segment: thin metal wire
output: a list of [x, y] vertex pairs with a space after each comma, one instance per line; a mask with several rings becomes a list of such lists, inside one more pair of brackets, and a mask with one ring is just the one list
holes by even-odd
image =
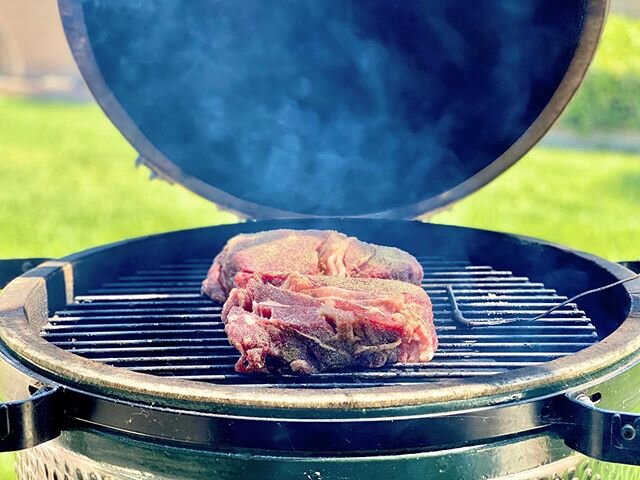
[[478, 321], [466, 319], [459, 307], [453, 291], [452, 285], [447, 285], [446, 289], [452, 310], [452, 314], [454, 321], [467, 328], [494, 326], [502, 325], [520, 322], [532, 322], [547, 316], [558, 309], [583, 297], [609, 289], [614, 287], [640, 278], [640, 273], [604, 286], [583, 292], [572, 297], [538, 315], [528, 318], [515, 318], [503, 319], [505, 318]]

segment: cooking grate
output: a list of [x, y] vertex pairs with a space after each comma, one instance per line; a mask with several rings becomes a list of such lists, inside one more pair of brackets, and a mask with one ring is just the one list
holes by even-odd
[[583, 312], [572, 303], [535, 322], [465, 329], [453, 322], [445, 287], [451, 284], [461, 309], [467, 319], [516, 318], [533, 316], [566, 299], [554, 290], [507, 271], [436, 257], [419, 257], [425, 271], [423, 286], [432, 299], [440, 346], [433, 360], [423, 364], [402, 364], [377, 370], [322, 373], [300, 377], [292, 375], [249, 375], [235, 373], [233, 366], [239, 354], [228, 344], [220, 317], [221, 306], [200, 295], [199, 288], [211, 261], [207, 259], [189, 259], [177, 264], [167, 264], [121, 277], [115, 282], [107, 282], [81, 296], [51, 317], [42, 330], [42, 336], [54, 345], [89, 359], [139, 372], [222, 384], [287, 386], [325, 388], [403, 384], [454, 378], [488, 376], [514, 369], [534, 365], [574, 353], [598, 341], [596, 329]]

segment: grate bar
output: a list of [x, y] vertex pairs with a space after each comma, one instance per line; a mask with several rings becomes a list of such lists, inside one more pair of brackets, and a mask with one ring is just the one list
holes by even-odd
[[[79, 310], [121, 309], [152, 308], [164, 309], [169, 308], [180, 308], [191, 309], [200, 307], [211, 308], [222, 308], [218, 305], [198, 295], [198, 298], [193, 300], [173, 300], [169, 299], [149, 300], [113, 300], [109, 301], [95, 300], [88, 302], [80, 302], [67, 305], [64, 309], [55, 313], [58, 315]], [[567, 297], [546, 295], [498, 295], [490, 293], [485, 295], [475, 296], [456, 296], [459, 305], [480, 306], [508, 305], [516, 307], [521, 305], [525, 305], [550, 307], [567, 299]], [[435, 294], [430, 290], [430, 296], [434, 306], [449, 306], [447, 296]], [[575, 303], [568, 306], [575, 307]]]
[[[90, 318], [100, 316], [127, 315], [144, 315], [159, 314], [168, 312], [173, 313], [217, 313], [221, 311], [221, 307], [213, 306], [175, 306], [157, 307], [141, 306], [137, 307], [123, 306], [120, 308], [98, 308], [94, 307], [88, 309], [78, 308], [57, 311], [54, 318], [57, 320], [73, 320], [87, 314]], [[506, 305], [518, 312], [542, 312], [558, 304], [556, 303], [512, 303]], [[471, 307], [490, 307], [486, 310], [476, 310], [481, 312], [488, 311], [492, 308], [497, 308], [506, 307], [504, 302], [486, 303], [475, 302], [473, 303], [458, 303], [459, 308], [466, 312], [475, 310]], [[569, 305], [556, 311], [563, 312], [570, 314], [577, 314], [584, 315], [584, 312], [577, 310], [576, 305]], [[432, 306], [440, 312], [448, 312], [448, 304], [439, 302], [435, 302]], [[500, 310], [503, 312], [507, 312], [511, 310]]]
[[[105, 322], [105, 317], [99, 317], [93, 320], [89, 317], [81, 322], [77, 321], [60, 321], [56, 319], [51, 320], [47, 328], [47, 333], [66, 332], [101, 331], [98, 329], [119, 329], [126, 333], [134, 329], [156, 329], [194, 327], [198, 328], [207, 327], [222, 327], [223, 325], [220, 320], [215, 318], [220, 316], [218, 315], [207, 317], [188, 318], [188, 322], [173, 318], [165, 320], [155, 317], [145, 318], [141, 317], [135, 321], [127, 321], [126, 317], [119, 318], [120, 322]], [[523, 334], [528, 329], [544, 333], [548, 329], [581, 329], [594, 330], [593, 325], [581, 318], [547, 318], [536, 321], [534, 325], [522, 322], [511, 325], [489, 325], [494, 333], [501, 332], [500, 328], [523, 329]], [[435, 318], [436, 327], [444, 329], [455, 326], [458, 330], [465, 332], [464, 328], [460, 328], [456, 322], [448, 318]], [[480, 325], [473, 328], [485, 328]]]
[[199, 289], [201, 285], [202, 281], [183, 281], [179, 280], [169, 281], [157, 281], [153, 280], [151, 281], [129, 281], [109, 282], [105, 282], [102, 286], [102, 288], [116, 288], [125, 289], [129, 288], [150, 287], [156, 288], [157, 287], [189, 287], [193, 289]]
[[[147, 360], [159, 362], [176, 361], [182, 359], [199, 358], [197, 359], [210, 358], [214, 359], [225, 358], [231, 358], [235, 361], [239, 357], [231, 345], [221, 345], [219, 346], [193, 347], [186, 346], [168, 347], [143, 347], [121, 348], [121, 347], [97, 349], [74, 349], [73, 351], [78, 354], [83, 353], [104, 362], [113, 363], [121, 361], [126, 361], [137, 360], [142, 361]], [[172, 352], [172, 355], [164, 355], [160, 358], [145, 354], [156, 353], [159, 352]], [[107, 355], [114, 355], [118, 354], [120, 355], [110, 357]], [[182, 353], [178, 356], [176, 352]], [[224, 353], [231, 353], [229, 356]]]
[[[54, 338], [46, 337], [51, 343], [65, 349], [72, 350], [83, 350], [87, 352], [93, 350], [99, 351], [103, 349], [118, 348], [124, 345], [132, 348], [139, 346], [142, 348], [151, 348], [162, 345], [159, 351], [170, 346], [180, 346], [182, 347], [192, 345], [197, 348], [202, 345], [208, 345], [214, 347], [220, 345], [230, 348], [234, 348], [229, 345], [225, 336], [219, 333], [217, 336], [203, 335], [198, 337], [187, 337], [179, 339], [172, 339], [171, 336], [158, 336], [151, 338], [126, 338], [115, 336], [100, 337], [90, 336], [68, 335], [60, 335]], [[597, 335], [594, 335], [596, 330], [585, 330], [576, 332], [568, 331], [554, 331], [548, 335], [570, 335], [574, 338], [577, 336], [586, 343], [590, 337], [594, 343], [597, 339]], [[510, 332], [503, 332], [506, 335]], [[546, 340], [544, 337], [540, 340]]]
[[108, 331], [76, 332], [68, 333], [51, 333], [48, 331], [42, 334], [44, 338], [49, 339], [74, 337], [76, 338], [111, 337], [122, 336], [126, 337], [131, 336], [146, 336], [150, 335], [157, 336], [169, 336], [190, 334], [195, 336], [210, 333], [224, 333], [222, 326], [216, 328], [181, 329], [153, 330], [138, 331], [132, 330]]
[[162, 322], [136, 323], [110, 323], [58, 325], [53, 324], [48, 327], [48, 332], [79, 332], [90, 331], [95, 333], [99, 333], [103, 331], [121, 331], [125, 333], [132, 329], [140, 330], [159, 329], [169, 328], [176, 329], [188, 328], [186, 329], [198, 328], [215, 327], [222, 328], [222, 323], [219, 321], [212, 321], [209, 319], [203, 319], [199, 322], [170, 322], [166, 323]]
[[[103, 285], [108, 286], [115, 284], [118, 285], [124, 283], [132, 284], [140, 282], [189, 281], [195, 284], [200, 285], [206, 273], [206, 272], [190, 272], [183, 272], [173, 273], [160, 272], [151, 274], [147, 273], [142, 273], [134, 275], [121, 277], [120, 281], [116, 282], [108, 282]], [[509, 278], [513, 276], [512, 272], [506, 271], [494, 271], [488, 268], [487, 270], [461, 270], [453, 268], [441, 268], [425, 271], [425, 278], [452, 278], [469, 277], [484, 278], [488, 276], [493, 277], [505, 277]]]
[[[124, 347], [117, 346], [102, 348], [70, 348], [73, 352], [79, 355], [84, 354], [93, 358], [99, 358], [103, 361], [116, 362], [120, 360], [124, 361], [133, 358], [141, 361], [151, 356], [152, 361], [164, 362], [168, 362], [186, 358], [192, 358], [194, 352], [201, 352], [194, 358], [209, 358], [208, 356], [202, 357], [202, 353], [210, 351], [215, 352], [231, 352], [234, 359], [238, 357], [233, 347], [229, 345], [223, 345], [195, 346], [184, 345], [182, 346], [148, 347], [147, 346], [122, 348]], [[574, 337], [577, 340], [585, 340], [581, 343], [588, 343], [587, 340], [592, 340], [592, 337], [586, 336]], [[118, 357], [105, 357], [109, 360], [103, 360], [102, 355], [114, 355], [118, 353]], [[458, 337], [452, 339], [447, 336], [443, 336], [445, 341], [450, 341], [455, 339], [460, 340]], [[556, 339], [562, 337], [552, 335], [549, 341], [557, 341]], [[527, 341], [529, 337], [515, 339], [518, 341]], [[155, 357], [156, 353], [164, 353], [163, 357]], [[458, 364], [458, 368], [465, 368], [467, 364]], [[211, 356], [211, 358], [218, 358], [222, 356], [218, 354]], [[174, 356], [168, 354], [169, 352], [174, 352]], [[435, 364], [430, 362], [424, 366]], [[181, 354], [176, 356], [175, 352], [179, 352]], [[144, 353], [147, 356], [139, 356]], [[527, 364], [532, 362], [523, 362]]]
[[[124, 335], [130, 334], [132, 330], [151, 334], [155, 331], [175, 330], [185, 332], [195, 330], [202, 331], [206, 329], [210, 331], [223, 331], [223, 324], [219, 321], [208, 321], [203, 318], [203, 321], [177, 322], [116, 323], [96, 323], [49, 325], [46, 332], [48, 336], [55, 334], [76, 335], [100, 335], [107, 332], [112, 333], [118, 332]], [[540, 334], [550, 334], [549, 330], [576, 331], [574, 330], [595, 331], [591, 324], [585, 323], [579, 318], [578, 323], [568, 324], [552, 323], [529, 325], [530, 329]], [[441, 331], [450, 330], [464, 332], [464, 329], [457, 328], [457, 323], [448, 320], [436, 320], [435, 324]], [[515, 325], [509, 330], [492, 329], [503, 326], [474, 327], [475, 332], [477, 328], [489, 330], [493, 335], [498, 335], [506, 331], [514, 331], [518, 333], [521, 326]], [[519, 332], [526, 333], [526, 329]]]
[[441, 288], [443, 289], [450, 285], [455, 289], [459, 287], [480, 289], [495, 288], [512, 288], [516, 287], [522, 289], [534, 289], [543, 287], [543, 285], [539, 283], [533, 283], [521, 281], [513, 282], [504, 280], [500, 281], [492, 282], [487, 279], [483, 279], [477, 282], [472, 282], [466, 279], [458, 281], [451, 280], [432, 282], [424, 282], [420, 285], [428, 290], [431, 288]]
[[[146, 320], [155, 321], [164, 319], [171, 320], [184, 320], [201, 319], [211, 321], [211, 319], [220, 318], [220, 309], [216, 312], [213, 312], [206, 315], [200, 314], [185, 313], [173, 314], [136, 315], [121, 315], [101, 316], [93, 317], [91, 316], [55, 317], [49, 320], [52, 322], [61, 321], [66, 321], [97, 320], [102, 322], [107, 321], [125, 321]], [[222, 322], [218, 319], [218, 323]]]
[[[191, 313], [205, 314], [210, 313], [217, 313], [221, 312], [221, 307], [212, 306], [202, 307], [194, 307], [190, 308], [184, 306], [180, 307], [171, 306], [167, 307], [149, 307], [129, 308], [125, 307], [118, 309], [104, 309], [94, 308], [83, 311], [83, 309], [63, 310], [56, 312], [56, 317], [52, 318], [52, 321], [73, 321], [77, 319], [101, 317], [101, 316], [110, 317], [117, 313], [119, 316], [138, 315], [144, 316], [155, 314], [161, 314], [165, 312], [172, 312], [177, 314], [182, 313], [186, 314]], [[86, 317], [82, 316], [83, 312]]]
[[[239, 376], [217, 375], [174, 375], [172, 378], [211, 383], [222, 384], [231, 384], [238, 387], [242, 387], [251, 388], [257, 383], [264, 387], [277, 389], [292, 388], [336, 389], [351, 388], [373, 388], [386, 386], [390, 385], [389, 380], [376, 382], [361, 382], [357, 381], [351, 382], [306, 383], [302, 382], [298, 378], [297, 383], [290, 382], [284, 383], [270, 383], [259, 378], [250, 383], [244, 378]], [[393, 381], [392, 384], [397, 386], [406, 385], [414, 385], [419, 382], [431, 382], [438, 381], [438, 377], [431, 379], [417, 379], [413, 381]], [[484, 375], [474, 375], [477, 376], [486, 376]], [[457, 378], [452, 376], [448, 378]]]
[[[229, 381], [247, 383], [257, 383], [270, 385], [273, 381], [273, 385], [284, 384], [299, 387], [301, 379], [309, 385], [331, 385], [329, 388], [341, 388], [357, 386], [361, 383], [365, 384], [368, 380], [378, 380], [384, 382], [383, 384], [389, 384], [389, 378], [411, 382], [411, 380], [417, 381], [427, 379], [463, 378], [493, 375], [507, 371], [506, 369], [482, 369], [465, 371], [445, 369], [439, 370], [428, 370], [412, 375], [406, 373], [402, 375], [383, 373], [387, 375], [363, 377], [355, 376], [339, 378], [343, 382], [330, 381], [335, 374], [322, 378], [315, 379], [316, 374], [302, 377], [290, 376], [274, 377], [255, 375], [255, 378], [246, 378], [248, 375], [213, 373], [207, 374], [205, 370], [186, 373], [176, 372], [171, 373], [160, 371], [131, 369], [143, 373], [151, 373], [156, 375], [190, 379], [197, 377], [209, 377], [216, 378], [220, 381], [228, 380]], [[336, 383], [343, 386], [337, 387]]]
[[[127, 331], [119, 330], [103, 330], [95, 332], [80, 332], [44, 333], [42, 336], [48, 340], [67, 339], [72, 342], [89, 338], [112, 338], [150, 336], [157, 338], [165, 338], [177, 335], [198, 337], [202, 335], [211, 334], [217, 335], [220, 339], [226, 339], [223, 328], [208, 328], [188, 329], [162, 329]], [[584, 348], [594, 342], [577, 343], [568, 341], [555, 343], [549, 342], [528, 342], [524, 343], [510, 342], [487, 342], [466, 340], [466, 342], [450, 343], [440, 343], [440, 349], [459, 349], [472, 347], [475, 348], [491, 348], [497, 351], [503, 348], [524, 348], [531, 349], [564, 348], [562, 347], [577, 349]]]
[[164, 287], [160, 286], [156, 287], [133, 287], [121, 286], [123, 287], [100, 288], [88, 291], [92, 294], [101, 295], [116, 296], [121, 295], [125, 292], [129, 292], [136, 295], [155, 294], [159, 293], [168, 294], [184, 294], [199, 295], [199, 290], [192, 287], [177, 286], [175, 287]]
[[145, 300], [149, 301], [154, 300], [160, 301], [168, 299], [174, 300], [179, 299], [194, 299], [198, 301], [202, 301], [202, 297], [199, 293], [177, 294], [166, 294], [150, 293], [148, 294], [127, 294], [101, 295], [97, 296], [91, 295], [79, 295], [75, 297], [75, 302], [85, 303], [89, 303], [95, 300], [106, 301], [118, 301]]
[[[518, 285], [535, 286], [541, 286], [542, 284], [537, 283], [532, 283], [525, 277], [496, 276], [494, 272], [487, 272], [487, 276], [476, 275], [450, 276], [440, 275], [426, 276], [421, 284], [425, 286], [432, 285], [439, 285], [442, 283], [456, 285], [502, 285], [510, 286], [514, 284]], [[166, 288], [171, 287], [190, 287], [195, 289], [199, 289], [201, 285], [201, 280], [197, 281], [186, 280], [182, 279], [171, 278], [166, 280], [155, 279], [147, 280], [123, 280], [116, 282], [105, 282], [100, 289], [108, 289], [112, 288], [123, 289], [131, 288], [158, 287]]]
[[170, 273], [162, 272], [153, 274], [145, 273], [141, 273], [134, 275], [120, 277], [122, 281], [131, 282], [157, 280], [155, 281], [174, 280], [187, 280], [201, 283], [205, 276], [204, 272], [197, 271], [195, 272], [184, 272]]
[[[156, 294], [166, 294], [164, 295], [181, 294], [195, 296], [199, 296], [199, 290], [192, 287], [177, 286], [175, 287], [121, 287], [101, 288], [89, 291], [94, 296], [120, 297], [123, 299], [129, 298], [133, 295], [140, 297]], [[453, 286], [455, 292], [472, 293], [495, 293], [496, 289], [500, 289], [508, 293], [526, 293], [530, 292], [551, 293], [555, 291], [541, 288], [542, 284], [520, 283], [494, 283], [480, 282], [478, 283], [461, 283]], [[442, 294], [450, 283], [436, 283], [422, 284], [421, 286], [427, 290]], [[122, 294], [127, 291], [129, 295]]]
[[[96, 302], [134, 302], [138, 301], [147, 302], [153, 301], [157, 302], [178, 301], [182, 301], [186, 302], [193, 301], [199, 303], [211, 301], [205, 299], [198, 293], [178, 294], [180, 293], [169, 294], [145, 293], [125, 294], [85, 295], [80, 295], [75, 298], [76, 305], [80, 304], [84, 305]], [[454, 288], [457, 299], [474, 298], [499, 298], [515, 294], [529, 298], [539, 295], [543, 295], [547, 298], [554, 298], [555, 290], [542, 288], [530, 289], [507, 288], [491, 290], [468, 289]], [[432, 288], [428, 290], [429, 295], [445, 297], [446, 292], [445, 288]], [[568, 297], [558, 297], [558, 299], [562, 298], [566, 299]]]
[[[447, 368], [441, 368], [423, 369], [414, 371], [400, 370], [378, 370], [368, 371], [320, 373], [305, 377], [305, 381], [318, 381], [336, 379], [385, 379], [391, 377], [400, 377], [404, 379], [417, 378], [429, 378], [450, 376], [463, 377], [477, 376], [479, 371], [488, 374], [502, 373], [508, 370], [504, 368], [498, 368], [494, 366], [480, 369], [454, 370]], [[233, 363], [225, 365], [186, 365], [164, 366], [145, 366], [127, 367], [134, 371], [165, 375], [178, 376], [185, 375], [181, 372], [187, 372], [187, 375], [201, 375], [207, 372], [229, 372], [225, 375], [237, 376], [233, 369]], [[299, 381], [299, 377], [291, 375], [283, 375], [275, 378], [280, 381]], [[266, 378], [261, 375], [254, 375], [258, 377]]]
[[[201, 281], [206, 274], [208, 269], [207, 267], [185, 267], [177, 266], [168, 266], [150, 270], [140, 270], [129, 276], [146, 277], [160, 275], [198, 275]], [[432, 272], [475, 272], [492, 271], [491, 266], [474, 266], [468, 265], [464, 266], [458, 265], [450, 265], [446, 264], [422, 264], [425, 274]], [[125, 275], [123, 279], [128, 278]]]
[[565, 356], [575, 352], [517, 352], [513, 351], [503, 352], [486, 352], [476, 351], [452, 352], [440, 351], [434, 357], [434, 359], [453, 358], [463, 359], [478, 358], [487, 358], [499, 360], [500, 359], [522, 358], [535, 359], [533, 358], [543, 359], [546, 361]]
[[221, 309], [221, 305], [213, 302], [199, 295], [197, 300], [174, 300], [170, 299], [148, 300], [113, 300], [109, 301], [97, 300], [89, 302], [82, 302], [66, 305], [63, 311], [84, 310], [118, 309], [137, 308], [185, 308], [191, 310], [192, 308], [205, 307], [216, 308]]
[[[196, 310], [183, 310], [176, 313], [158, 313], [166, 310], [160, 309], [124, 312], [126, 314], [116, 315], [104, 311], [92, 312], [84, 312], [81, 316], [77, 313], [61, 316], [56, 315], [49, 320], [54, 324], [88, 321], [110, 321], [161, 320], [180, 319], [178, 320], [220, 318], [221, 312], [221, 307], [212, 307], [204, 311]], [[501, 308], [495, 308], [483, 310], [475, 309], [466, 309], [463, 305], [462, 311], [469, 316], [487, 317], [494, 316], [531, 316], [545, 312], [547, 309], [518, 309], [512, 310]], [[562, 308], [550, 313], [545, 319], [564, 319], [571, 320], [577, 318], [585, 322], [584, 311], [568, 308]], [[432, 309], [436, 318], [441, 317], [450, 318], [451, 310], [440, 307]]]
[[150, 349], [157, 345], [159, 349], [169, 348], [173, 345], [188, 346], [194, 346], [194, 348], [203, 348], [195, 345], [202, 344], [216, 348], [216, 344], [220, 344], [227, 348], [234, 349], [229, 344], [226, 338], [220, 337], [208, 337], [204, 336], [196, 338], [154, 338], [132, 339], [102, 340], [98, 339], [86, 340], [72, 340], [52, 341], [53, 344], [67, 349], [79, 350], [83, 347], [87, 347], [86, 351], [94, 350], [98, 351], [104, 348], [120, 347], [125, 345], [131, 347], [136, 345], [140, 345]]
[[[223, 361], [232, 369], [238, 356], [234, 354], [230, 355], [226, 354], [214, 355], [198, 354], [200, 355], [173, 355], [165, 357], [161, 360], [157, 358], [145, 356], [113, 357], [95, 357], [95, 359], [103, 363], [116, 364], [146, 364], [150, 363], [165, 366], [162, 362], [172, 362], [188, 363], [193, 366], [199, 362], [204, 362], [203, 365], [208, 365], [212, 362]], [[394, 365], [392, 369], [384, 369], [379, 371], [386, 372], [393, 370], [400, 372], [411, 370], [429, 369], [450, 368], [452, 367], [465, 369], [492, 368], [498, 367], [503, 368], [508, 368], [528, 366], [540, 363], [533, 361], [516, 361], [498, 362], [485, 360], [473, 362], [462, 362], [458, 360], [443, 360], [419, 364], [402, 364]]]
[[469, 276], [476, 277], [513, 277], [513, 273], [509, 271], [498, 271], [488, 268], [485, 270], [470, 270], [466, 269], [462, 270], [457, 269], [435, 270], [427, 270], [425, 273], [425, 278], [446, 278], [469, 277]]

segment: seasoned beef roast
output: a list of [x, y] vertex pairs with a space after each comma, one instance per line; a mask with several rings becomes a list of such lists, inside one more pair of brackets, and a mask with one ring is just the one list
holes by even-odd
[[233, 287], [245, 287], [248, 280], [255, 273], [261, 274], [284, 275], [294, 272], [310, 275], [335, 275], [347, 277], [394, 279], [419, 285], [423, 276], [422, 268], [415, 258], [409, 254], [396, 248], [369, 244], [335, 231], [315, 230], [274, 230], [259, 233], [238, 235], [230, 239], [215, 259], [202, 286], [202, 293], [216, 300], [223, 302]]
[[401, 281], [371, 278], [348, 278], [336, 276], [318, 276], [293, 273], [286, 275], [253, 275], [245, 280], [243, 286], [232, 290], [224, 306], [222, 316], [229, 341], [240, 351], [241, 357], [235, 366], [238, 372], [271, 372], [286, 366], [296, 373], [306, 373], [351, 367], [373, 368], [396, 362], [426, 362], [432, 358], [437, 347], [437, 342], [430, 299], [420, 287]]

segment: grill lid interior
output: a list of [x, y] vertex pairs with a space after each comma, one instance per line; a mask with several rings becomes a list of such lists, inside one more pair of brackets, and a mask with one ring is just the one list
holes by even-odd
[[161, 173], [220, 204], [252, 216], [276, 216], [284, 214], [412, 216], [442, 206], [482, 186], [520, 158], [545, 132], [576, 90], [596, 46], [606, 11], [606, 0], [540, 0], [533, 2], [450, 0], [404, 2], [400, 0], [296, 1], [265, 0], [200, 2], [173, 0], [59, 0], [66, 32], [80, 68], [96, 98], [108, 115], [152, 167]]

